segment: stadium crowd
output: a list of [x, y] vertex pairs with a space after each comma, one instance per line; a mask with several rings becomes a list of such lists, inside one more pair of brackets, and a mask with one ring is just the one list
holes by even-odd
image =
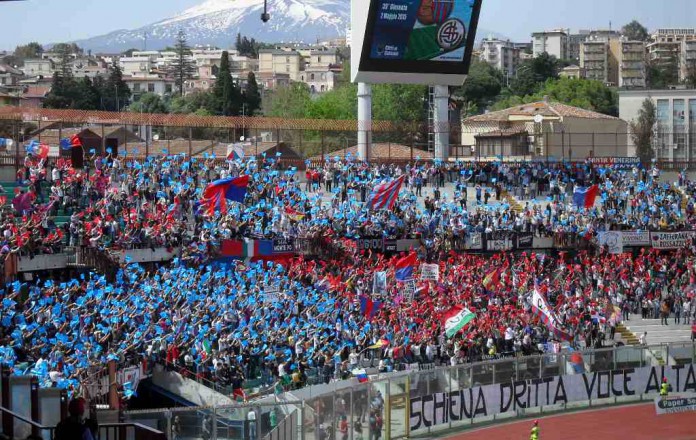
[[[86, 169], [73, 169], [68, 161], [60, 160], [47, 170], [44, 160], [29, 158], [18, 175], [20, 184], [29, 188], [14, 195], [12, 209], [2, 212], [3, 253], [22, 251], [30, 255], [56, 252], [62, 245], [119, 249], [214, 244], [225, 238], [318, 238], [328, 235], [345, 237], [426, 238], [443, 237], [464, 240], [472, 233], [513, 230], [547, 237], [559, 232], [591, 237], [607, 229], [674, 230], [693, 227], [696, 222], [693, 199], [693, 183], [680, 175], [681, 187], [659, 181], [659, 170], [620, 170], [590, 164], [546, 163], [447, 163], [414, 162], [405, 166], [368, 165], [357, 161], [327, 160], [323, 166], [307, 170], [302, 183], [297, 168], [282, 169], [278, 158], [222, 161], [209, 157], [199, 159], [182, 156], [159, 156], [136, 161], [110, 156], [92, 156]], [[227, 210], [212, 212], [199, 205], [204, 189], [213, 181], [241, 175], [251, 176], [244, 204], [231, 204]], [[403, 177], [405, 182], [401, 195], [393, 210], [371, 210], [365, 207], [373, 187], [382, 180]], [[574, 205], [572, 196], [574, 188], [596, 185], [600, 188], [596, 203], [590, 209]], [[523, 201], [522, 209], [515, 211], [504, 195], [511, 194]], [[70, 215], [70, 221], [58, 227], [53, 221], [51, 214]], [[448, 193], [443, 187], [449, 182]]]
[[[30, 190], [15, 193], [11, 208], [2, 211], [3, 253], [56, 253], [64, 245], [116, 249], [181, 246], [207, 252], [225, 238], [312, 237], [341, 250], [325, 261], [289, 260], [286, 264], [260, 263], [220, 266], [209, 262], [195, 267], [178, 260], [151, 273], [134, 264], [122, 265], [113, 283], [97, 274], [59, 282], [52, 280], [10, 284], [3, 295], [0, 335], [0, 361], [18, 374], [28, 372], [39, 376], [43, 385], [79, 390], [81, 381], [110, 359], [126, 364], [143, 360], [168, 363], [232, 389], [241, 398], [244, 380], [257, 379], [267, 386], [279, 380], [285, 386], [303, 386], [311, 370], [325, 381], [350, 375], [366, 351], [378, 351], [382, 372], [413, 362], [465, 363], [500, 353], [534, 353], [554, 336], [531, 310], [530, 294], [537, 290], [546, 296], [574, 345], [600, 346], [630, 312], [693, 318], [696, 256], [692, 247], [665, 254], [644, 250], [637, 256], [581, 253], [556, 258], [533, 254], [480, 256], [428, 250], [439, 237], [462, 238], [473, 232], [511, 230], [546, 235], [561, 232], [590, 237], [606, 229], [682, 229], [694, 226], [693, 183], [681, 175], [679, 186], [661, 181], [658, 170], [620, 170], [586, 164], [504, 163], [414, 163], [401, 167], [335, 160], [306, 172], [303, 183], [296, 168], [282, 169], [278, 157], [241, 161], [162, 156], [133, 161], [111, 156], [93, 156], [85, 169], [74, 169], [64, 160], [47, 170], [44, 160], [28, 158], [18, 180]], [[438, 281], [396, 281], [393, 268], [399, 258], [362, 252], [341, 244], [343, 239], [374, 236], [423, 238], [419, 262], [439, 264]], [[242, 203], [228, 203], [226, 210], [201, 200], [210, 183], [243, 175], [251, 177]], [[365, 206], [372, 188], [380, 181], [404, 177], [404, 186], [393, 210], [370, 210]], [[445, 338], [442, 317], [455, 305], [475, 312], [476, 322], [452, 338]], [[599, 194], [594, 205], [586, 209], [573, 202], [573, 188], [597, 185]], [[505, 198], [506, 192], [526, 201], [523, 209], [516, 213]], [[58, 228], [50, 216], [58, 211], [70, 216], [70, 221]], [[375, 290], [375, 279], [387, 280]], [[442, 193], [449, 182], [451, 194]]]

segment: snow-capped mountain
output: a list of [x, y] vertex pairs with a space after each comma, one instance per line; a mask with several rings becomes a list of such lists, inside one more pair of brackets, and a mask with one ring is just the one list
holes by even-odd
[[80, 46], [94, 52], [114, 52], [134, 48], [141, 49], [146, 40], [148, 49], [160, 49], [173, 44], [180, 29], [185, 32], [190, 45], [212, 45], [222, 47], [230, 47], [234, 44], [237, 33], [264, 42], [302, 42], [309, 43], [345, 35], [350, 23], [350, 0], [268, 0], [268, 7], [271, 19], [268, 23], [262, 23], [260, 17], [263, 10], [263, 0], [207, 0], [201, 4], [165, 20], [133, 30], [120, 30], [104, 35], [75, 42]]

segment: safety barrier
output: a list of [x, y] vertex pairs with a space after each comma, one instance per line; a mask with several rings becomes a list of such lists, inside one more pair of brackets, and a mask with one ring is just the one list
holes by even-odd
[[168, 433], [169, 438], [201, 437], [207, 429], [211, 439], [285, 439], [318, 440], [328, 438], [380, 438], [433, 437], [445, 432], [500, 420], [574, 410], [584, 408], [652, 400], [658, 393], [662, 378], [666, 377], [676, 392], [696, 392], [696, 345], [691, 343], [647, 346], [625, 346], [592, 350], [550, 352], [534, 356], [488, 359], [473, 363], [451, 366], [438, 366], [431, 364], [412, 365], [405, 371], [373, 375], [366, 384], [354, 379], [316, 385], [247, 403], [230, 406], [185, 408], [125, 412], [126, 421], [144, 424]]

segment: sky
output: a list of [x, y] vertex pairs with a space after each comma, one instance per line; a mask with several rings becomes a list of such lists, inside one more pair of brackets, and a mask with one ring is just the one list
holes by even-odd
[[[42, 0], [9, 1], [0, 0], [0, 50], [12, 50], [16, 45], [34, 41], [51, 43], [75, 40], [99, 35], [120, 29], [132, 29], [164, 19], [203, 2], [199, 0]], [[581, 29], [608, 28], [611, 21], [613, 28], [618, 28], [635, 18], [651, 30], [660, 27], [696, 27], [696, 11], [693, 0], [483, 0], [483, 5], [480, 28], [498, 33], [518, 41], [531, 41], [530, 32], [541, 30], [559, 28]]]

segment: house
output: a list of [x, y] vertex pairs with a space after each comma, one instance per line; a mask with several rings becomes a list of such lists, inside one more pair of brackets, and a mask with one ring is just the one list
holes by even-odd
[[259, 51], [259, 72], [265, 74], [276, 74], [280, 73], [289, 75], [290, 80], [295, 81], [300, 81], [300, 73], [304, 68], [303, 56], [298, 51], [292, 50], [263, 49]]
[[23, 87], [23, 90], [21, 96], [23, 98], [20, 104], [22, 107], [33, 108], [43, 108], [43, 103], [49, 93], [51, 89], [51, 85], [29, 85]]
[[9, 106], [20, 106], [20, 103], [22, 98], [16, 95], [14, 95], [6, 93], [1, 93], [0, 91], [0, 107]]
[[56, 70], [55, 63], [50, 59], [40, 58], [42, 59], [27, 59], [24, 61], [24, 65], [21, 69], [25, 76], [36, 76], [51, 77]]
[[278, 87], [288, 86], [290, 83], [290, 74], [267, 72], [256, 72], [255, 75], [257, 82], [262, 89], [267, 89], [272, 90]]
[[308, 85], [312, 94], [317, 93], [321, 93], [332, 90], [334, 89], [337, 81], [337, 75], [327, 67], [308, 67], [305, 71], [300, 74], [300, 81]]
[[0, 86], [9, 87], [16, 86], [24, 75], [22, 71], [6, 64], [0, 63]]
[[153, 75], [137, 76], [124, 76], [123, 79], [131, 91], [134, 100], [144, 93], [153, 93], [162, 96], [171, 95], [175, 89], [175, 80], [172, 78], [168, 78], [161, 75], [151, 74]]
[[[615, 117], [551, 101], [547, 99], [543, 101], [520, 105], [503, 110], [470, 117], [462, 121], [462, 146], [471, 148], [474, 154], [479, 157], [505, 156], [509, 154], [519, 156], [523, 151], [524, 142], [520, 139], [523, 133], [528, 133], [528, 150], [524, 156], [573, 160], [581, 160], [593, 156], [605, 156], [624, 157], [634, 152], [628, 150], [628, 125], [626, 121]], [[483, 152], [480, 147], [486, 148]]]

